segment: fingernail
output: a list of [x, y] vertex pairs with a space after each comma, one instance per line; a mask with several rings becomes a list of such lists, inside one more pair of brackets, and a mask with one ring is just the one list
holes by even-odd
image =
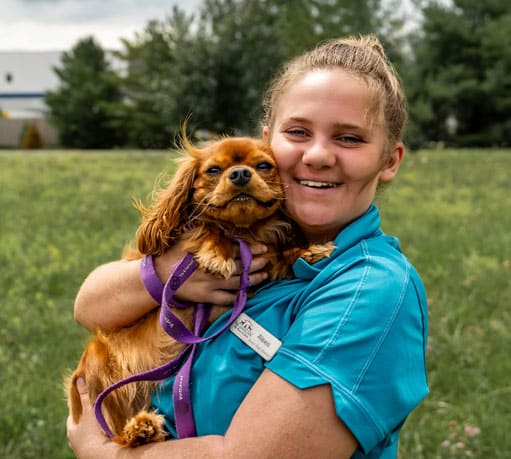
[[77, 388], [84, 388], [86, 384], [85, 381], [86, 380], [82, 377], [78, 377], [76, 381]]

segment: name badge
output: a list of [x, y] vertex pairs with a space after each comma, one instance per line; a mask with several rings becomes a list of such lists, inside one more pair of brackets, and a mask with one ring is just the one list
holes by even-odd
[[242, 341], [266, 360], [271, 360], [277, 351], [281, 346], [281, 341], [270, 333], [251, 318], [246, 313], [241, 313], [235, 321], [230, 325], [230, 331]]

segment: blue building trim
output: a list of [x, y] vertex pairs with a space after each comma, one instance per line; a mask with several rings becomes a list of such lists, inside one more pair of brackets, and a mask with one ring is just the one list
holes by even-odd
[[43, 98], [45, 97], [45, 93], [0, 93], [0, 99], [17, 99], [22, 98], [20, 99], [37, 98]]

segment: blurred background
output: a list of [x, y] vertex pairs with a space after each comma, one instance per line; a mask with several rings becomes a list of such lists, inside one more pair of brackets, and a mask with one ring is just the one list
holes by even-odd
[[202, 138], [214, 134], [258, 134], [262, 94], [281, 62], [326, 39], [351, 34], [374, 33], [381, 39], [403, 80], [410, 107], [410, 119], [406, 139], [409, 148], [434, 147], [505, 147], [511, 144], [511, 47], [511, 3], [506, 0], [479, 1], [471, 0], [291, 0], [199, 0], [173, 1], [153, 0], [142, 3], [128, 0], [3, 0], [0, 30], [0, 147], [140, 148], [145, 149], [168, 148], [184, 119], [191, 114], [190, 127]]
[[62, 376], [76, 364], [88, 335], [73, 319], [74, 296], [86, 275], [97, 265], [118, 258], [138, 227], [139, 215], [132, 205], [133, 197], [149, 201], [155, 183], [163, 183], [174, 172], [176, 153], [171, 149], [184, 119], [189, 116], [188, 130], [196, 142], [218, 134], [259, 134], [262, 96], [280, 63], [325, 39], [351, 34], [374, 33], [380, 38], [402, 77], [411, 110], [406, 140], [409, 152], [392, 187], [377, 197], [385, 232], [399, 236], [401, 247], [420, 272], [427, 289], [430, 314], [428, 368], [431, 393], [406, 422], [400, 438], [400, 459], [511, 458], [511, 385], [510, 333], [511, 325], [511, 205], [509, 180], [511, 167], [511, 6], [510, 0], [143, 0], [0, 0], [0, 459], [72, 459], [65, 435], [66, 406]]

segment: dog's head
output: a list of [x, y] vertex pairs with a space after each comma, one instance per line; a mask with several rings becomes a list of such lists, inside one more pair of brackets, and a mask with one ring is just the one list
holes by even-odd
[[283, 196], [282, 186], [274, 158], [270, 148], [264, 141], [246, 137], [226, 138], [213, 142], [202, 148], [195, 147], [185, 138], [184, 142], [185, 154], [170, 185], [159, 194], [154, 205], [148, 209], [142, 209], [144, 220], [137, 233], [138, 250], [143, 254], [159, 254], [164, 252], [177, 237], [188, 229], [206, 222], [218, 222], [222, 225], [241, 227], [246, 228], [273, 215], [280, 207]]
[[258, 221], [268, 218], [279, 208], [282, 197], [282, 187], [274, 159], [269, 147], [265, 142], [249, 138], [228, 138], [208, 146], [201, 152], [203, 156], [193, 185], [192, 198], [195, 213], [198, 217], [229, 223], [238, 227], [248, 227]]

